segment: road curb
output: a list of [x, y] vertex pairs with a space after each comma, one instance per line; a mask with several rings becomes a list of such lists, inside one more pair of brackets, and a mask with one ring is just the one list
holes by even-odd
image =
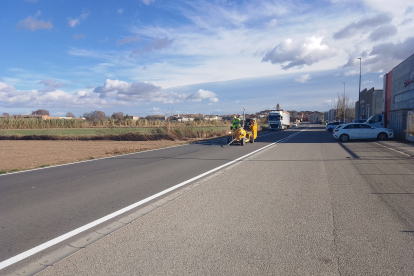
[[[414, 157], [414, 145], [398, 142], [393, 141], [396, 143], [404, 145], [403, 147], [393, 146], [386, 142], [378, 141], [376, 143], [382, 146], [400, 153], [407, 155], [411, 157]], [[408, 147], [412, 148], [412, 151], [408, 151], [404, 149], [404, 147]]]

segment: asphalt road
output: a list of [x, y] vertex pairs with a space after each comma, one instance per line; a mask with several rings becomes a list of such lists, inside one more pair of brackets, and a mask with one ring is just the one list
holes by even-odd
[[204, 184], [56, 264], [40, 272], [38, 276], [75, 275], [340, 275], [414, 275], [414, 165], [413, 158], [383, 147], [373, 141], [356, 141], [341, 143], [332, 140], [331, 135], [319, 127], [309, 129], [282, 143], [272, 146], [214, 177]]
[[289, 135], [298, 130], [292, 130], [283, 132], [262, 132], [253, 144], [249, 143], [244, 146], [225, 146], [226, 139], [219, 139], [207, 141], [200, 143], [97, 160], [0, 176], [0, 208], [1, 212], [0, 229], [0, 262], [93, 221], [191, 178], [228, 162]]
[[[332, 135], [319, 126], [314, 126], [287, 140], [258, 153], [216, 175], [202, 185], [43, 271], [39, 275], [161, 275], [170, 274], [193, 275], [414, 275], [414, 165], [413, 158], [383, 147], [375, 141], [355, 141], [340, 143], [332, 139]], [[2, 221], [0, 239], [2, 259], [6, 258], [153, 194], [234, 159], [298, 131], [293, 129], [259, 138], [256, 143], [244, 146], [223, 147], [216, 141], [150, 152], [0, 177]], [[12, 177], [15, 185], [1, 177]], [[14, 242], [19, 245], [19, 250], [15, 250]], [[3, 217], [7, 218], [7, 223], [3, 223]]]

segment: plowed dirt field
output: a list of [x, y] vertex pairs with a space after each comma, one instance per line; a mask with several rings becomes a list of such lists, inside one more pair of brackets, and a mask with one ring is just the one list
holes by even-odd
[[74, 162], [83, 160], [87, 160], [105, 157], [127, 153], [147, 150], [184, 144], [189, 142], [163, 140], [159, 141], [44, 141], [32, 141], [16, 140], [12, 141], [3, 139], [0, 143], [0, 172], [3, 173], [18, 170], [23, 170]]

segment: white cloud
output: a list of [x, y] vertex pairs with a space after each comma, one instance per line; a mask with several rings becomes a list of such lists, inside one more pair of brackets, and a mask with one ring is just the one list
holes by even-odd
[[129, 36], [122, 39], [117, 40], [116, 42], [116, 46], [120, 46], [124, 44], [127, 44], [133, 42], [139, 41], [140, 37], [141, 36], [137, 35], [135, 36]]
[[103, 86], [95, 87], [94, 92], [100, 94], [100, 98], [114, 98], [118, 101], [139, 102], [153, 102], [170, 103], [174, 103], [182, 101], [188, 96], [186, 95], [173, 92], [169, 93], [163, 92], [161, 87], [153, 85], [152, 83], [142, 82], [126, 83], [128, 82], [123, 81], [107, 79]]
[[386, 26], [381, 26], [374, 30], [368, 37], [371, 41], [385, 40], [386, 39], [397, 34], [398, 32], [396, 27], [392, 25], [384, 25]]
[[335, 55], [337, 51], [332, 49], [327, 45], [322, 43], [323, 37], [317, 37], [313, 36], [300, 40], [286, 39], [273, 49], [267, 52], [261, 61], [264, 62], [270, 61], [272, 64], [281, 64], [282, 69], [286, 70], [295, 67], [301, 68], [305, 65], [311, 65], [325, 59], [329, 59]]
[[149, 5], [154, 2], [156, 1], [154, 0], [142, 0], [142, 1], [145, 5]]
[[47, 79], [43, 80], [37, 83], [41, 84], [45, 84], [43, 85], [48, 86], [56, 88], [62, 87], [68, 85], [65, 83], [57, 83], [56, 80], [52, 79]]
[[139, 54], [156, 50], [160, 50], [169, 47], [174, 41], [174, 39], [171, 39], [167, 37], [161, 38], [156, 37], [152, 42], [147, 45], [142, 49], [134, 49], [130, 56], [133, 56]]
[[77, 19], [68, 18], [68, 23], [70, 27], [74, 27], [80, 23], [80, 21], [81, 20]]
[[301, 83], [305, 83], [309, 82], [309, 81], [311, 78], [309, 74], [304, 74], [306, 75], [303, 75], [295, 79], [295, 81]]
[[85, 91], [80, 91], [75, 94], [68, 93], [62, 90], [44, 91], [43, 92], [36, 90], [16, 90], [14, 87], [0, 81], [0, 105], [7, 108], [24, 107], [60, 108], [69, 107], [96, 107], [116, 105], [126, 105], [115, 101], [108, 101], [100, 99], [98, 94]]
[[36, 20], [36, 18], [30, 16], [18, 22], [17, 26], [19, 27], [17, 28], [25, 28], [29, 30], [34, 31], [42, 29], [49, 29], [53, 28], [53, 24], [50, 21]]
[[12, 86], [0, 81], [0, 92], [10, 92], [14, 90], [15, 90], [13, 86]]
[[277, 20], [275, 19], [273, 19], [269, 21], [266, 25], [268, 28], [273, 28], [277, 26]]
[[123, 8], [119, 9], [118, 8], [117, 13], [122, 14], [123, 13], [123, 9], [121, 9]]
[[165, 112], [163, 112], [163, 110], [159, 107], [153, 107], [150, 109], [145, 110], [149, 113], [153, 114], [157, 114], [159, 115], [164, 113], [165, 114]]
[[204, 99], [210, 99], [210, 102], [218, 102], [218, 100], [215, 93], [207, 90], [199, 89], [199, 91], [190, 95], [185, 98], [188, 100], [194, 102], [200, 102]]
[[219, 102], [219, 99], [214, 97], [215, 98], [210, 98], [209, 101], [211, 103], [215, 103]]
[[359, 75], [360, 73], [360, 71], [355, 69], [351, 70], [349, 70], [343, 74], [345, 75], [343, 76], [348, 76]]
[[[344, 67], [353, 67], [357, 65], [359, 66], [359, 61], [354, 57], [358, 56], [362, 58], [362, 67], [364, 72], [387, 72], [397, 65], [400, 62], [408, 57], [413, 54], [414, 36], [408, 38], [401, 42], [393, 43], [395, 42], [385, 42], [378, 44], [374, 45], [371, 49], [364, 51], [361, 53], [351, 53], [348, 62]], [[354, 70], [347, 71], [344, 75], [346, 76], [359, 74], [359, 70], [353, 69]]]
[[368, 31], [382, 25], [387, 24], [391, 22], [393, 18], [390, 14], [384, 14], [379, 14], [373, 17], [369, 18], [365, 18], [361, 20], [352, 23], [348, 25], [342, 29], [337, 32], [333, 34], [333, 38], [336, 39], [343, 39], [354, 36], [359, 32], [363, 32]]
[[373, 47], [371, 53], [370, 51], [369, 56], [379, 56], [381, 60], [396, 59], [396, 60], [400, 59], [404, 59], [408, 57], [412, 54], [413, 54], [414, 36], [408, 38], [404, 41], [400, 43], [396, 43], [390, 42], [386, 43], [378, 44]]
[[82, 13], [78, 18], [74, 19], [73, 20], [70, 16], [68, 19], [68, 24], [70, 27], [74, 27], [79, 24], [80, 24], [81, 20], [82, 20], [86, 19], [89, 15], [89, 13]]

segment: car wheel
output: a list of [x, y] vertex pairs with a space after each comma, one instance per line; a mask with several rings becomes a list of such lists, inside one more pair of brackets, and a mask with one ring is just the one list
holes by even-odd
[[345, 142], [349, 140], [349, 136], [347, 134], [343, 134], [340, 136], [340, 140], [343, 142]]
[[243, 137], [241, 140], [241, 144], [240, 142], [241, 146], [244, 146], [245, 142], [245, 139]]
[[378, 139], [381, 140], [386, 140], [388, 137], [386, 133], [383, 132], [378, 134]]
[[328, 130], [329, 132], [333, 132], [333, 128], [329, 128]]

